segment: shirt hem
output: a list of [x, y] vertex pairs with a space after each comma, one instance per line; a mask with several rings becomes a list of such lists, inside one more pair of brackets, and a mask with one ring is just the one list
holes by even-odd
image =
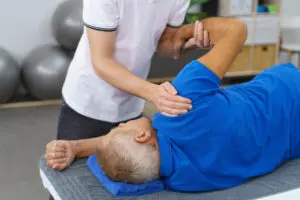
[[167, 27], [174, 28], [179, 28], [183, 25], [182, 24], [178, 25], [175, 25], [167, 24]]
[[111, 123], [117, 123], [130, 120], [135, 118], [141, 115], [142, 115], [143, 111], [142, 109], [140, 112], [137, 112], [129, 116], [124, 117], [120, 118], [111, 118], [107, 116], [103, 115], [99, 115], [98, 117], [87, 112], [84, 112], [84, 110], [78, 106], [75, 102], [69, 101], [63, 93], [62, 95], [64, 100], [66, 104], [76, 112], [86, 117], [97, 120], [102, 121], [108, 122]]
[[109, 32], [113, 32], [117, 30], [117, 27], [111, 28], [105, 28], [91, 25], [84, 22], [83, 24], [87, 27], [94, 30], [101, 31]]

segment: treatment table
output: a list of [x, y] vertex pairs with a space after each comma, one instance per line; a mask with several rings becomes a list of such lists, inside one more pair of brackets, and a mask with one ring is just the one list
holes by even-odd
[[[190, 194], [169, 192], [166, 191], [149, 195], [135, 197], [117, 198], [121, 200], [247, 200], [251, 199], [264, 200], [296, 200], [300, 199], [300, 160], [295, 160], [285, 164], [269, 175], [252, 180], [245, 184], [231, 189], [213, 192], [197, 193]], [[107, 192], [99, 181], [92, 174], [86, 164], [86, 160], [84, 159], [75, 161], [72, 166], [62, 172], [58, 172], [48, 167], [43, 157], [40, 162], [40, 175], [44, 186], [51, 194], [55, 200], [110, 200], [114, 199], [111, 194]]]

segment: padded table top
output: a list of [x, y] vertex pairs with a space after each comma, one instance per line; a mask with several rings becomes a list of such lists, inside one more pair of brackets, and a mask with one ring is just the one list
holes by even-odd
[[[266, 176], [258, 178], [240, 186], [230, 189], [221, 191], [202, 193], [195, 193], [191, 194], [170, 192], [166, 191], [149, 195], [135, 197], [117, 198], [121, 200], [233, 200], [266, 199], [277, 200], [285, 198], [290, 200], [299, 199], [300, 191], [300, 160], [294, 160], [284, 165], [274, 172]], [[44, 159], [41, 157], [40, 164], [40, 171], [44, 186], [53, 195], [56, 200], [109, 200], [114, 199], [111, 194], [106, 191], [102, 185], [93, 175], [87, 167], [85, 159], [75, 161], [71, 167], [62, 172], [58, 172], [48, 167]]]

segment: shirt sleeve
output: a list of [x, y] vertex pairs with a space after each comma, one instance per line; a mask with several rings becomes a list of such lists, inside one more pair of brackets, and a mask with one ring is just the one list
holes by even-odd
[[175, 28], [180, 27], [183, 23], [189, 6], [190, 0], [174, 0], [174, 6], [172, 10], [169, 18], [168, 25], [169, 27], [173, 27]]
[[116, 0], [83, 0], [83, 21], [84, 25], [90, 28], [101, 31], [114, 31], [117, 29], [119, 22], [120, 15], [120, 11], [118, 7], [118, 1]]
[[213, 90], [218, 89], [221, 81], [219, 77], [209, 69], [205, 66], [196, 60], [194, 60], [185, 66], [176, 77], [173, 81], [172, 83], [173, 85], [176, 89], [179, 95], [191, 99], [192, 101], [202, 95], [206, 95], [212, 92]]

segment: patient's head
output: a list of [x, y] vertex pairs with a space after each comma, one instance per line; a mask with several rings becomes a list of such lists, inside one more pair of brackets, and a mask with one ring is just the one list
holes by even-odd
[[138, 120], [133, 120], [114, 129], [106, 136], [102, 137], [102, 141], [97, 148], [97, 159], [102, 169], [106, 175], [115, 181], [125, 182], [129, 183], [140, 184], [150, 180], [159, 179], [159, 170], [160, 166], [158, 145], [157, 144], [156, 133], [153, 131], [141, 131], [146, 127], [140, 127], [146, 125]]

